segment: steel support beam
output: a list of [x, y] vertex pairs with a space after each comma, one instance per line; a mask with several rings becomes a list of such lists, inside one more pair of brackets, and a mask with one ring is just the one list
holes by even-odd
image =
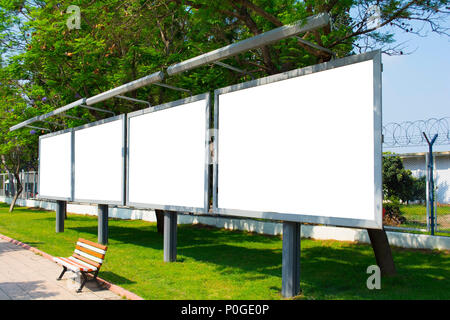
[[164, 211], [164, 262], [175, 262], [177, 255], [177, 212], [169, 211]]
[[318, 50], [326, 52], [330, 54], [334, 58], [336, 57], [336, 53], [335, 53], [329, 49], [313, 43], [309, 42], [310, 41], [305, 40], [298, 36], [296, 36], [294, 37], [298, 40], [297, 41], [309, 46]]
[[301, 224], [296, 222], [285, 222], [283, 224], [283, 233], [282, 256], [282, 291], [281, 289], [282, 296], [287, 298], [296, 296], [300, 294], [300, 258], [301, 248], [300, 244], [301, 234]]
[[94, 104], [111, 98], [115, 96], [123, 94], [127, 92], [132, 91], [144, 86], [160, 81], [164, 80], [164, 73], [160, 71], [147, 76], [128, 83], [118, 87], [105, 92], [99, 94], [93, 97], [85, 99], [80, 99], [67, 105], [60, 108], [54, 110], [48, 113], [31, 118], [16, 125], [13, 126], [8, 130], [13, 131], [22, 128], [30, 124], [67, 111], [75, 107], [80, 106], [84, 104], [89, 106]]
[[128, 92], [133, 91], [141, 87], [163, 80], [164, 76], [163, 72], [159, 71], [150, 75], [136, 80], [123, 85], [118, 87], [102, 93], [90, 98], [86, 99], [86, 105], [92, 105], [99, 102], [106, 100], [118, 95], [121, 95]]
[[114, 97], [117, 98], [122, 99], [130, 101], [144, 104], [148, 105], [148, 107], [151, 107], [151, 104], [147, 101], [145, 101], [133, 98], [128, 97], [126, 96], [118, 95]]
[[98, 207], [98, 242], [104, 245], [108, 245], [108, 220], [109, 210], [108, 205], [103, 204], [99, 204]]
[[32, 128], [32, 129], [45, 130], [51, 132], [51, 130], [47, 128], [40, 127], [28, 125], [23, 126], [25, 127]]
[[171, 89], [177, 91], [179, 91], [189, 93], [192, 97], [192, 92], [190, 90], [173, 86], [157, 82], [152, 84], [155, 85], [166, 88]]
[[58, 200], [56, 202], [56, 233], [59, 233], [64, 232], [64, 222], [66, 214], [67, 208], [67, 203], [66, 201]]
[[97, 111], [102, 112], [109, 113], [113, 115], [114, 117], [115, 115], [115, 113], [111, 111], [104, 109], [94, 107], [82, 104], [81, 106], [80, 104], [80, 107], [88, 109]]
[[244, 70], [237, 68], [228, 64], [219, 61], [215, 61], [214, 64], [228, 69], [245, 75], [249, 75], [252, 79], [253, 81], [254, 79], [253, 75], [252, 75], [248, 72]]
[[16, 130], [38, 121], [43, 120], [52, 116], [62, 113], [75, 107], [82, 104], [84, 99], [80, 99], [76, 101], [69, 104], [65, 106], [52, 111], [48, 113], [42, 115], [36, 116], [20, 123], [9, 128], [11, 129], [8, 130], [12, 131]]
[[391, 250], [386, 233], [385, 229], [367, 229], [368, 233], [375, 256], [377, 264], [379, 267], [382, 275], [395, 275], [396, 273], [395, 265], [393, 259]]
[[330, 20], [329, 15], [324, 13], [306, 18], [306, 23], [304, 20], [291, 24], [283, 26], [255, 36], [206, 53], [185, 61], [172, 65], [167, 69], [167, 73], [171, 76], [194, 68], [213, 63], [217, 61], [225, 59], [246, 51], [264, 46], [283, 39], [292, 37], [302, 33], [322, 27], [327, 26]]

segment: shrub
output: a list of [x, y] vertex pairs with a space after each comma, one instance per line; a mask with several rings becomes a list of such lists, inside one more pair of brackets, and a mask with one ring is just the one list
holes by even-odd
[[394, 199], [393, 199], [388, 202], [383, 203], [383, 224], [388, 225], [392, 225], [396, 226], [406, 222], [406, 218], [405, 217], [401, 215], [400, 208], [400, 204], [398, 200]]

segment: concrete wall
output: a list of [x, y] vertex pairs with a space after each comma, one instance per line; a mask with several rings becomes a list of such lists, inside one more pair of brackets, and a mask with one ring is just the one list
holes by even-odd
[[[180, 215], [178, 217], [178, 224], [203, 224], [231, 230], [242, 230], [261, 234], [274, 235], [282, 235], [282, 223], [266, 221], [258, 221], [249, 219], [210, 217], [187, 215]], [[348, 241], [364, 243], [370, 243], [367, 231], [363, 229], [323, 226], [303, 225], [301, 229], [301, 237], [321, 240], [331, 240]], [[450, 237], [422, 235], [387, 231], [389, 243], [393, 246], [408, 248], [450, 250]], [[142, 220], [152, 222], [156, 221], [155, 211], [151, 210], [139, 210], [127, 208], [109, 207], [109, 217], [125, 219]], [[92, 205], [68, 204], [67, 210], [69, 213], [93, 215], [97, 215], [97, 205]], [[26, 200], [18, 199], [17, 206], [38, 207], [50, 210], [55, 210], [55, 203], [36, 200]], [[11, 203], [11, 198], [0, 197], [0, 202]]]
[[[435, 181], [437, 202], [445, 204], [450, 204], [450, 155], [445, 154], [441, 155], [437, 154], [434, 158], [435, 177]], [[402, 157], [403, 162], [405, 169], [410, 169], [414, 177], [418, 177], [426, 175], [426, 164], [425, 155], [418, 155], [416, 156], [408, 156]]]

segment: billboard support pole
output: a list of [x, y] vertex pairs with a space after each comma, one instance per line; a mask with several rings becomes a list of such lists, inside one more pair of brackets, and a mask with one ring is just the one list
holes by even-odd
[[169, 211], [164, 211], [164, 262], [175, 262], [177, 254], [177, 212]]
[[301, 223], [283, 221], [283, 236], [282, 259], [282, 296], [287, 298], [299, 295], [300, 293], [300, 261], [301, 249], [300, 245], [301, 231]]
[[376, 229], [367, 229], [368, 233], [375, 256], [377, 265], [378, 265], [383, 276], [391, 276], [396, 274], [396, 270], [392, 255], [391, 248], [389, 244], [386, 232], [384, 228], [380, 230]]
[[107, 245], [108, 241], [108, 205], [103, 204], [99, 204], [98, 207], [98, 241], [100, 244]]
[[67, 208], [67, 201], [59, 200], [57, 200], [56, 203], [56, 233], [64, 232], [64, 222], [66, 214]]

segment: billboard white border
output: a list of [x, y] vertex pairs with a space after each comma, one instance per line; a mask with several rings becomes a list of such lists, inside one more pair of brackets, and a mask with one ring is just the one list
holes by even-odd
[[[209, 191], [209, 173], [208, 173], [210, 132], [209, 128], [210, 122], [210, 93], [204, 93], [198, 95], [174, 101], [129, 113], [127, 116], [127, 145], [126, 177], [127, 181], [126, 186], [126, 206], [145, 209], [149, 208], [163, 210], [189, 213], [204, 214], [208, 212], [210, 194]], [[145, 114], [159, 111], [180, 106], [205, 99], [206, 108], [205, 121], [205, 158], [204, 181], [204, 208], [156, 204], [144, 203], [129, 202], [129, 162], [128, 160], [129, 154], [128, 150], [130, 141], [129, 138], [129, 122], [131, 118]]]
[[[127, 134], [126, 125], [126, 114], [120, 114], [122, 115], [115, 116], [97, 121], [73, 128], [72, 139], [72, 202], [85, 203], [97, 204], [116, 205], [125, 205], [125, 190], [124, 186], [125, 180], [125, 174], [126, 148], [126, 132]], [[76, 177], [75, 166], [75, 133], [76, 131], [100, 125], [114, 121], [122, 120], [122, 162], [121, 185], [122, 185], [121, 200], [120, 201], [84, 199], [79, 199], [75, 197], [75, 181]]]
[[[74, 185], [73, 175], [74, 165], [74, 135], [73, 128], [70, 128], [54, 132], [39, 136], [38, 155], [38, 191], [37, 198], [41, 200], [55, 200], [68, 201], [72, 201], [73, 197]], [[41, 141], [44, 139], [63, 134], [70, 133], [71, 135], [71, 174], [71, 184], [70, 188], [71, 192], [71, 197], [58, 197], [45, 195], [41, 195], [40, 190], [40, 180], [41, 176], [40, 174], [41, 154]]]
[[[382, 117], [382, 76], [381, 51], [377, 50], [371, 52], [360, 54], [331, 61], [262, 78], [214, 90], [214, 132], [216, 132], [213, 143], [214, 156], [212, 193], [213, 197], [212, 208], [213, 213], [219, 215], [247, 217], [283, 221], [341, 226], [360, 228], [382, 229]], [[220, 127], [219, 120], [219, 96], [223, 94], [284, 80], [362, 62], [373, 60], [374, 110], [374, 169], [375, 199], [374, 204], [375, 220], [328, 217], [324, 217], [289, 213], [254, 211], [220, 208], [218, 208], [218, 197], [220, 192], [218, 189], [218, 176], [219, 164], [217, 162], [219, 149], [218, 134], [217, 134]]]

